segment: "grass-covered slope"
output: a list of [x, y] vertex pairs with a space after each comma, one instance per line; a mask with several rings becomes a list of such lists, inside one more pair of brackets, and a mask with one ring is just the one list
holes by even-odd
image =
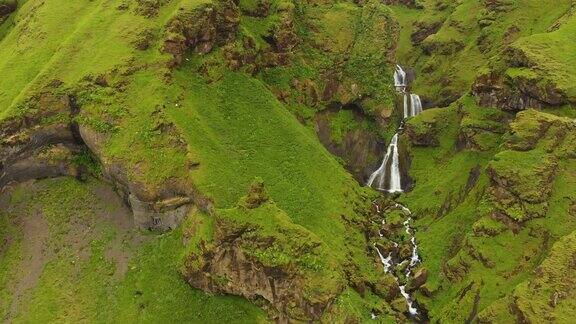
[[183, 321], [188, 322], [215, 322], [225, 320], [251, 323], [266, 320], [263, 312], [243, 299], [232, 297], [209, 296], [201, 291], [193, 290], [181, 279], [178, 269], [183, 249], [181, 230], [161, 236], [143, 234], [134, 226], [130, 212], [108, 186], [93, 180], [83, 183], [65, 178], [16, 186], [0, 196], [0, 233], [3, 239], [0, 248], [0, 316], [3, 320], [18, 323], [61, 321], [102, 322], [145, 322], [149, 323]]
[[[436, 142], [410, 148], [412, 159], [410, 174], [415, 182], [415, 189], [400, 199], [415, 212], [417, 219], [417, 237], [424, 265], [428, 270], [428, 279], [417, 298], [419, 302], [424, 303], [432, 320], [455, 322], [478, 319], [489, 322], [512, 321], [524, 318], [555, 318], [560, 321], [570, 316], [561, 305], [563, 300], [550, 289], [559, 282], [541, 271], [558, 271], [556, 265], [559, 261], [545, 260], [569, 257], [570, 251], [564, 257], [558, 249], [550, 251], [555, 242], [571, 242], [566, 236], [574, 230], [573, 207], [576, 198], [574, 188], [574, 137], [576, 133], [573, 120], [531, 110], [519, 113], [507, 128], [506, 121], [513, 116], [495, 109], [477, 107], [472, 97], [464, 97], [446, 109], [429, 109], [407, 123], [407, 134], [411, 142], [420, 145], [418, 134], [424, 133]], [[554, 300], [547, 306], [530, 302], [529, 307], [524, 300], [529, 300], [526, 289], [538, 289], [537, 298]], [[556, 293], [560, 296], [570, 296], [575, 288], [573, 284], [566, 282]], [[532, 282], [548, 280], [541, 290]]]
[[[542, 88], [546, 88], [543, 79], [548, 81], [572, 98], [570, 87], [572, 60], [575, 45], [567, 39], [572, 33], [574, 3], [570, 0], [547, 2], [528, 0], [498, 1], [431, 1], [423, 0], [421, 9], [407, 8], [403, 6], [394, 6], [393, 10], [401, 26], [398, 44], [397, 59], [401, 63], [414, 68], [419, 76], [414, 83], [415, 92], [419, 93], [433, 105], [443, 106], [455, 100], [468, 91], [476, 79], [489, 71], [495, 71], [502, 76], [515, 58], [510, 56], [509, 48], [526, 50], [525, 56], [533, 63], [527, 67], [533, 67]], [[512, 86], [522, 88], [523, 80], [512, 77], [509, 81]], [[529, 93], [539, 93], [538, 86], [521, 90]]]
[[[22, 137], [30, 136], [31, 130], [58, 123], [76, 129], [105, 173], [117, 186], [142, 200], [152, 201], [176, 194], [190, 196], [194, 202], [203, 201], [202, 212], [191, 212], [186, 226], [135, 247], [128, 272], [116, 279], [108, 276], [114, 267], [98, 256], [110, 252], [107, 242], [117, 236], [96, 236], [102, 241], [85, 273], [98, 277], [90, 283], [101, 282], [97, 290], [88, 292], [99, 296], [82, 299], [75, 307], [91, 321], [166, 321], [219, 322], [232, 320], [253, 321], [265, 319], [261, 311], [242, 299], [209, 297], [187, 285], [182, 275], [191, 272], [184, 261], [199, 249], [184, 235], [199, 218], [225, 215], [232, 222], [246, 220], [264, 234], [261, 244], [251, 246], [248, 261], [257, 268], [267, 264], [267, 251], [277, 243], [283, 248], [304, 233], [322, 247], [317, 250], [299, 249], [274, 266], [273, 276], [284, 271], [302, 279], [299, 294], [307, 294], [306, 286], [316, 290], [318, 278], [326, 274], [333, 278], [327, 297], [321, 300], [314, 316], [329, 316], [332, 320], [369, 319], [372, 308], [401, 316], [387, 307], [381, 292], [373, 292], [380, 276], [374, 260], [366, 251], [366, 240], [362, 229], [369, 196], [320, 143], [312, 130], [299, 122], [292, 113], [321, 110], [334, 100], [344, 104], [365, 99], [366, 115], [376, 118], [390, 107], [392, 100], [387, 61], [391, 44], [390, 38], [382, 38], [393, 26], [385, 6], [374, 2], [362, 7], [352, 3], [313, 6], [298, 2], [248, 3], [188, 1], [27, 1], [2, 26], [0, 49], [0, 91], [0, 123], [21, 125]], [[236, 206], [256, 177], [262, 179], [274, 207], [260, 210], [259, 216]], [[47, 283], [28, 290], [38, 296], [38, 305], [66, 300], [53, 285], [65, 280], [67, 262], [53, 273], [36, 276]], [[274, 315], [310, 319], [309, 314], [299, 315], [303, 305], [289, 305], [297, 310], [290, 313], [274, 300], [267, 303], [245, 291], [218, 291], [245, 295]], [[73, 210], [83, 204], [87, 214], [97, 209], [80, 197], [57, 214], [74, 222]], [[38, 320], [65, 320], [77, 318], [65, 311], [38, 313]], [[281, 216], [273, 228], [284, 235], [268, 235], [268, 217]], [[333, 34], [336, 20], [341, 18], [352, 26]], [[88, 192], [84, 185], [68, 181], [61, 187]], [[217, 228], [207, 223], [198, 230], [210, 237]], [[49, 187], [45, 196], [53, 204], [60, 199]], [[325, 261], [313, 266], [298, 261], [312, 257]], [[325, 50], [334, 36], [342, 41], [334, 49]], [[75, 282], [80, 289], [88, 284], [81, 275]], [[292, 93], [285, 97], [277, 89], [287, 86]], [[27, 217], [17, 207], [13, 217]], [[2, 263], [13, 260], [3, 253]], [[106, 307], [104, 314], [90, 312]], [[9, 312], [12, 317], [29, 315]], [[244, 282], [250, 291], [254, 283]], [[17, 268], [6, 269], [12, 276]], [[34, 298], [29, 307], [38, 307]], [[297, 99], [298, 92], [307, 94]], [[20, 235], [22, 244], [28, 239]]]

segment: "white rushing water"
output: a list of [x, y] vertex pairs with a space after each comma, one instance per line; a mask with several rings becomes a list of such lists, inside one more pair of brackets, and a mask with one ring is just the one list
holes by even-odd
[[392, 161], [390, 171], [390, 182], [388, 192], [393, 193], [398, 192], [402, 192], [401, 181], [400, 169], [399, 165], [398, 142], [398, 133], [396, 133], [392, 139], [390, 146], [394, 146], [393, 147]]
[[[404, 267], [407, 263], [404, 272], [405, 279], [409, 280], [412, 275], [413, 269], [421, 262], [418, 252], [418, 247], [415, 236], [415, 232], [411, 226], [412, 218], [412, 213], [408, 208], [400, 204], [396, 203], [394, 207], [402, 211], [405, 217], [403, 224], [406, 234], [410, 237], [409, 241], [412, 247], [410, 256], [402, 260], [395, 260], [395, 254], [391, 250], [386, 257], [375, 243], [374, 247], [384, 268], [384, 273], [390, 273], [394, 276], [399, 288], [401, 294], [406, 301], [408, 308], [408, 313], [417, 320], [420, 313], [411, 296], [406, 290], [406, 285], [401, 282], [395, 269]], [[370, 175], [367, 185], [390, 193], [403, 192], [402, 187], [398, 151], [398, 133], [396, 133], [391, 140], [380, 167]], [[422, 106], [420, 98], [417, 94], [410, 94], [410, 101], [408, 101], [406, 74], [400, 65], [398, 65], [394, 74], [394, 83], [397, 91], [403, 93], [403, 115], [404, 119], [418, 115], [422, 112]], [[392, 241], [395, 250], [400, 246], [399, 242]], [[403, 130], [404, 120], [398, 127], [398, 132]], [[380, 207], [374, 202], [378, 214], [381, 213]], [[380, 230], [379, 235], [381, 239], [385, 238]], [[371, 313], [372, 320], [376, 318], [375, 314]], [[382, 224], [385, 225], [385, 219], [382, 219]]]
[[[420, 258], [418, 254], [418, 248], [414, 234], [414, 230], [410, 226], [411, 220], [411, 211], [406, 207], [397, 203], [394, 207], [402, 211], [407, 217], [403, 223], [406, 232], [410, 237], [410, 242], [412, 246], [412, 252], [409, 259], [399, 260], [395, 264], [391, 251], [386, 258], [374, 243], [374, 247], [377, 252], [381, 262], [384, 267], [384, 272], [393, 274], [400, 290], [401, 294], [406, 301], [408, 308], [408, 312], [413, 316], [419, 315], [419, 312], [410, 294], [406, 290], [406, 285], [401, 285], [396, 273], [394, 270], [397, 268], [401, 268], [406, 263], [408, 263], [404, 273], [407, 279], [411, 276], [413, 270], [420, 262]], [[393, 241], [394, 246], [397, 248], [400, 243]]]
[[406, 86], [406, 74], [405, 72], [400, 65], [397, 65], [395, 70], [394, 77], [395, 86], [397, 90], [403, 92]]
[[410, 117], [408, 107], [408, 95], [405, 93], [403, 96], [403, 114], [404, 118], [406, 118]]
[[387, 257], [386, 256], [385, 258], [376, 245], [374, 245], [374, 247], [377, 252], [384, 267], [384, 272], [387, 273], [389, 272], [390, 268], [392, 265], [392, 253], [390, 252]]
[[[375, 185], [376, 189], [386, 191], [391, 193], [402, 192], [400, 168], [399, 164], [398, 143], [398, 132], [393, 137], [387, 149], [387, 152], [379, 168], [371, 174], [368, 180], [367, 185], [371, 187]], [[390, 179], [385, 189], [386, 181], [387, 167], [390, 160]]]
[[[401, 174], [398, 151], [398, 133], [396, 133], [391, 140], [381, 164], [379, 168], [371, 174], [367, 182], [367, 185], [376, 189], [386, 191], [390, 193], [394, 193], [403, 192], [401, 180]], [[400, 65], [397, 65], [394, 75], [394, 83], [397, 90], [403, 94], [403, 117], [404, 119], [418, 115], [422, 112], [422, 106], [420, 98], [417, 94], [409, 94], [405, 92], [407, 86], [406, 81], [406, 74]], [[398, 128], [398, 132], [403, 131], [403, 121]]]
[[411, 112], [410, 110], [411, 116], [415, 116], [421, 113], [422, 111], [422, 106], [421, 101], [419, 95], [415, 94], [411, 94], [410, 96], [411, 104]]

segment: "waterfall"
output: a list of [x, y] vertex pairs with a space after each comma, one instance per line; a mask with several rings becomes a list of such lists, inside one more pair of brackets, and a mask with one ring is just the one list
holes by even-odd
[[381, 262], [384, 267], [384, 272], [387, 273], [390, 271], [390, 267], [392, 266], [392, 253], [390, 252], [387, 257], [384, 257], [376, 245], [374, 245], [374, 247], [378, 254], [380, 258]]
[[403, 92], [406, 86], [406, 74], [405, 72], [400, 65], [396, 65], [396, 70], [394, 74], [395, 88], [396, 86], [397, 90]]
[[[427, 315], [420, 312], [410, 293], [406, 291], [406, 285], [401, 283], [396, 269], [404, 269], [404, 275], [407, 280], [412, 276], [413, 269], [421, 262], [418, 252], [418, 247], [415, 236], [415, 232], [410, 224], [412, 221], [412, 213], [408, 208], [400, 204], [396, 203], [394, 207], [402, 211], [406, 218], [403, 224], [405, 231], [408, 236], [412, 248], [410, 256], [402, 260], [397, 260], [392, 251], [388, 251], [387, 257], [381, 252], [375, 242], [373, 246], [377, 253], [385, 273], [391, 273], [394, 277], [399, 288], [401, 294], [406, 301], [408, 308], [408, 312], [412, 318], [418, 321], [422, 320], [422, 317]], [[375, 184], [377, 189], [386, 191], [390, 193], [403, 192], [401, 181], [398, 150], [398, 132], [401, 132], [405, 121], [403, 120], [400, 124], [396, 133], [392, 138], [387, 148], [386, 154], [379, 168], [371, 174], [368, 180], [367, 185], [371, 187]], [[398, 64], [394, 76], [394, 84], [397, 90], [403, 94], [403, 113], [404, 119], [410, 117], [416, 116], [422, 112], [422, 106], [420, 98], [417, 94], [410, 94], [410, 106], [408, 103], [408, 93], [406, 93], [406, 74]], [[398, 242], [392, 241], [395, 250], [400, 246]], [[374, 202], [377, 213], [381, 213], [379, 206]], [[378, 316], [372, 312], [370, 317], [374, 319]], [[379, 231], [380, 238], [385, 238], [381, 231]], [[385, 219], [383, 219], [381, 224], [385, 225]], [[389, 182], [385, 181], [389, 175]], [[387, 173], [388, 168], [391, 170]]]
[[408, 106], [408, 97], [406, 93], [403, 96], [403, 114], [404, 118], [405, 118], [409, 117]]
[[[409, 259], [399, 260], [394, 260], [392, 257], [392, 252], [390, 252], [386, 258], [374, 243], [374, 247], [384, 268], [384, 272], [393, 274], [398, 285], [401, 294], [406, 301], [409, 314], [416, 317], [421, 315], [418, 310], [411, 296], [406, 290], [406, 285], [401, 285], [399, 279], [395, 273], [395, 269], [402, 266], [407, 263], [404, 273], [407, 279], [410, 277], [414, 268], [421, 262], [418, 253], [418, 248], [414, 234], [414, 230], [411, 228], [410, 224], [412, 220], [410, 210], [404, 206], [399, 204], [395, 204], [395, 208], [403, 211], [404, 215], [407, 217], [403, 224], [405, 231], [410, 238], [410, 242], [412, 246], [412, 253]], [[398, 248], [399, 244], [393, 240], [394, 248]]]
[[[371, 188], [376, 180], [376, 189], [388, 191], [389, 193], [402, 192], [401, 184], [401, 180], [398, 151], [398, 132], [393, 137], [387, 149], [387, 152], [379, 168], [371, 174], [367, 183]], [[390, 175], [390, 180], [387, 188], [384, 188], [385, 183], [387, 166], [391, 158]]]
[[410, 96], [411, 102], [411, 116], [415, 116], [421, 113], [422, 111], [422, 106], [421, 101], [419, 95], [415, 94], [411, 94]]
[[388, 192], [393, 193], [398, 192], [402, 192], [401, 182], [401, 178], [399, 164], [398, 147], [397, 143], [398, 139], [398, 133], [396, 133], [392, 139], [390, 146], [393, 146], [392, 162], [391, 166], [390, 179], [390, 184]]

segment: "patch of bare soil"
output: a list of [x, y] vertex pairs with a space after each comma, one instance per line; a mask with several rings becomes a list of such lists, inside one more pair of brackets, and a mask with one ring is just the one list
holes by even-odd
[[[48, 224], [40, 211], [34, 210], [27, 215], [23, 215], [15, 220], [22, 231], [22, 258], [18, 267], [19, 271], [10, 289], [13, 293], [13, 297], [8, 318], [11, 318], [17, 314], [19, 306], [23, 300], [27, 299], [30, 292], [37, 284], [46, 262], [50, 259], [50, 251], [47, 244], [50, 237]], [[34, 185], [31, 183], [27, 183], [27, 190], [35, 190]]]
[[113, 224], [117, 234], [108, 247], [105, 255], [107, 259], [113, 261], [115, 265], [114, 280], [121, 280], [127, 271], [133, 252], [146, 238], [135, 226], [131, 210], [126, 205], [119, 196], [110, 186], [103, 184], [98, 184], [94, 189], [95, 196], [98, 200], [100, 207], [96, 211], [96, 218], [106, 223]]

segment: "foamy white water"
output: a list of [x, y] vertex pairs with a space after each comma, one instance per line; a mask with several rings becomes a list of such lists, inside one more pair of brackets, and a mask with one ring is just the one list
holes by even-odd
[[406, 84], [406, 74], [405, 72], [400, 65], [397, 65], [395, 70], [394, 77], [395, 86], [397, 90], [402, 92], [405, 90]]
[[[395, 208], [401, 210], [406, 218], [403, 223], [406, 233], [410, 238], [409, 240], [412, 247], [410, 256], [402, 260], [394, 260], [392, 251], [385, 257], [374, 243], [374, 247], [384, 268], [384, 273], [391, 273], [394, 277], [402, 295], [406, 301], [409, 314], [414, 317], [419, 316], [419, 311], [411, 296], [406, 290], [406, 285], [401, 285], [397, 274], [394, 270], [407, 264], [404, 274], [408, 280], [411, 277], [413, 269], [421, 262], [418, 252], [418, 246], [416, 240], [414, 231], [411, 227], [412, 215], [411, 211], [406, 207], [400, 204], [396, 203]], [[402, 192], [401, 177], [398, 149], [398, 133], [396, 133], [391, 140], [381, 164], [379, 168], [371, 174], [368, 180], [367, 185], [371, 187], [375, 185], [377, 189], [386, 191], [391, 193]], [[408, 103], [408, 95], [406, 92], [406, 74], [400, 65], [398, 65], [394, 74], [394, 84], [397, 90], [403, 93], [403, 119], [415, 116], [422, 112], [422, 104], [419, 96], [415, 94], [410, 94], [410, 106]], [[400, 245], [398, 242], [392, 241], [395, 251]], [[404, 121], [402, 121], [397, 131], [402, 131]], [[381, 212], [379, 207], [376, 203], [376, 208], [378, 215]], [[373, 313], [371, 313], [372, 320], [377, 316]], [[382, 231], [379, 231], [379, 236], [383, 237]], [[385, 181], [389, 176], [389, 182]], [[381, 224], [385, 224], [384, 218]], [[387, 173], [388, 168], [391, 170]]]
[[401, 185], [401, 178], [399, 164], [398, 143], [397, 145], [398, 139], [398, 133], [396, 133], [393, 138], [390, 145], [394, 146], [393, 147], [392, 159], [390, 175], [390, 183], [388, 191], [389, 193], [401, 192], [403, 191]]
[[410, 95], [411, 103], [411, 108], [410, 110], [411, 116], [416, 116], [422, 112], [422, 106], [420, 97], [416, 94], [412, 94]]
[[383, 255], [375, 244], [374, 243], [374, 247], [377, 252], [384, 267], [384, 272], [387, 273], [388, 273], [392, 265], [392, 253], [389, 253], [387, 257], [384, 257]]
[[403, 117], [405, 118], [409, 117], [408, 104], [408, 96], [409, 95], [405, 94], [403, 96]]
[[[398, 132], [392, 138], [387, 150], [387, 152], [379, 168], [371, 174], [367, 182], [368, 186], [372, 187], [375, 185], [377, 189], [392, 193], [397, 192], [402, 192], [400, 171], [398, 151]], [[390, 160], [391, 160], [390, 167], [390, 180], [387, 186], [385, 187], [387, 171], [387, 167]]]

